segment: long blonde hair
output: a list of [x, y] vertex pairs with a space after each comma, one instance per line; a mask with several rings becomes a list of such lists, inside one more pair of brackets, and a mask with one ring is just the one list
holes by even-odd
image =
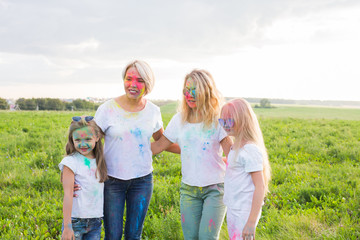
[[236, 151], [240, 149], [246, 143], [253, 143], [259, 147], [262, 153], [263, 157], [263, 172], [265, 187], [265, 193], [269, 192], [268, 191], [268, 186], [271, 176], [271, 170], [268, 158], [268, 156], [260, 126], [256, 116], [250, 104], [244, 99], [240, 98], [241, 99], [235, 99], [227, 103], [222, 107], [221, 114], [222, 118], [232, 118], [234, 121], [234, 125], [232, 130], [235, 136], [233, 148]]
[[182, 114], [182, 118], [183, 122], [188, 122], [192, 119], [195, 119], [196, 121], [203, 122], [206, 127], [210, 127], [213, 123], [217, 124], [217, 119], [220, 113], [220, 106], [223, 100], [222, 96], [216, 87], [215, 82], [212, 76], [208, 71], [204, 70], [195, 69], [186, 75], [184, 81], [183, 88], [185, 88], [187, 80], [191, 78], [194, 81], [196, 90], [195, 89], [196, 95], [195, 99], [196, 103], [196, 109], [191, 109], [186, 102], [185, 96], [183, 94], [182, 102], [179, 107], [179, 110]]
[[93, 150], [95, 155], [97, 167], [96, 177], [98, 173], [99, 175], [99, 182], [103, 182], [107, 180], [108, 176], [107, 175], [107, 169], [105, 160], [104, 155], [103, 145], [101, 140], [103, 136], [101, 129], [97, 125], [94, 120], [87, 122], [82, 117], [80, 121], [72, 121], [70, 126], [69, 129], [68, 137], [68, 141], [66, 145], [66, 153], [67, 155], [71, 155], [77, 152], [77, 151], [74, 145], [73, 138], [73, 132], [78, 129], [85, 127], [87, 127], [91, 128], [99, 139], [96, 143], [94, 148]]

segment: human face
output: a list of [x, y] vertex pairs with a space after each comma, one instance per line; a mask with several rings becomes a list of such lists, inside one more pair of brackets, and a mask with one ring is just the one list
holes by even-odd
[[124, 81], [124, 86], [127, 97], [131, 99], [139, 99], [144, 95], [145, 91], [145, 82], [140, 75], [135, 67], [131, 67], [127, 70]]
[[234, 132], [233, 129], [234, 131], [234, 120], [233, 118], [225, 117], [226, 118], [222, 118], [218, 119], [219, 123], [228, 134], [228, 135], [232, 136]]
[[183, 91], [186, 102], [191, 109], [196, 108], [196, 87], [195, 82], [192, 78], [188, 78], [185, 83], [185, 87]]
[[84, 127], [76, 130], [72, 133], [73, 141], [76, 151], [88, 158], [94, 158], [95, 156], [93, 150], [95, 147], [96, 143], [99, 139], [95, 134], [91, 128], [87, 126]]

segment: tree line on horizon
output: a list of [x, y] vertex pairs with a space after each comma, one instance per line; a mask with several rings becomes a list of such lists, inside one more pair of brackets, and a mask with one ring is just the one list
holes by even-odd
[[[92, 110], [96, 110], [101, 103], [96, 103], [89, 101], [81, 99], [76, 99], [71, 102], [67, 102], [56, 98], [30, 98], [32, 99], [19, 98], [15, 104], [15, 109], [20, 110], [42, 110], [59, 111]], [[0, 98], [0, 109], [6, 110], [10, 109], [10, 106], [6, 100], [7, 99]]]
[[[15, 104], [15, 110], [40, 110], [61, 111], [90, 110], [97, 110], [97, 109], [101, 103], [96, 103], [89, 101], [81, 99], [77, 99], [70, 102], [65, 101], [55, 98], [30, 98], [32, 99], [19, 98]], [[256, 108], [272, 108], [270, 101], [267, 99], [261, 99], [260, 105], [255, 105]], [[6, 100], [7, 99], [0, 98], [0, 109], [7, 110], [11, 107]], [[168, 100], [163, 101], [161, 100], [154, 100], [153, 103], [159, 106], [172, 102]]]

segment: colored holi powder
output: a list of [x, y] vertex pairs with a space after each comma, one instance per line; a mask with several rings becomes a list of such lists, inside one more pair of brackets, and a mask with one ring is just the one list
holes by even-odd
[[143, 149], [144, 145], [143, 144], [139, 144], [139, 150], [141, 154], [144, 154], [144, 150]]
[[207, 149], [207, 145], [209, 145], [209, 142], [204, 142], [203, 144], [203, 148], [201, 149], [206, 150]]
[[144, 95], [145, 89], [145, 83], [144, 81], [136, 69], [137, 68], [132, 67], [131, 68], [130, 67], [126, 73], [125, 80], [125, 82], [124, 83], [126, 88], [131, 89], [138, 89], [139, 91], [139, 95], [138, 93], [137, 98], [139, 98]]
[[209, 225], [209, 230], [211, 233], [211, 229], [212, 227], [215, 228], [215, 223], [212, 218], [211, 220], [210, 218]]
[[90, 160], [86, 158], [84, 159], [84, 163], [87, 167], [88, 165], [89, 170], [90, 168]]
[[[146, 207], [146, 198], [143, 196], [142, 195], [139, 203], [139, 212], [143, 212], [145, 207]], [[139, 229], [140, 225], [141, 218], [141, 214], [139, 214], [136, 220], [136, 229]]]
[[234, 233], [230, 239], [230, 240], [234, 240], [241, 239], [241, 237], [240, 239], [241, 235], [236, 233]]
[[142, 134], [140, 129], [138, 128], [137, 128], [133, 130], [130, 130], [131, 134], [132, 134], [136, 137], [141, 137]]
[[78, 148], [84, 148], [82, 147], [90, 148], [90, 145], [88, 143], [84, 143], [82, 140], [82, 142], [78, 144]]

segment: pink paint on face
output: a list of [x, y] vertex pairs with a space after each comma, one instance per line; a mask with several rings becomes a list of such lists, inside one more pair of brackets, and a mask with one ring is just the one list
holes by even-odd
[[127, 71], [124, 80], [124, 86], [127, 97], [131, 98], [132, 99], [136, 99], [140, 98], [144, 95], [145, 91], [145, 82], [140, 75], [135, 67], [130, 67]]
[[192, 78], [188, 78], [186, 81], [184, 91], [184, 95], [186, 102], [190, 108], [196, 108], [196, 88], [195, 82]]

